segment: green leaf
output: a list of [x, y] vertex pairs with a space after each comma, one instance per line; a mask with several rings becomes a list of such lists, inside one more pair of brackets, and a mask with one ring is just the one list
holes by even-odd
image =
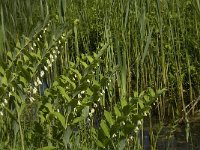
[[70, 103], [71, 99], [67, 93], [67, 91], [65, 91], [65, 89], [63, 87], [59, 86], [57, 87], [60, 93], [63, 97], [63, 98], [67, 99], [68, 103], [69, 101]]
[[52, 150], [57, 148], [53, 146], [47, 146], [42, 148], [36, 149], [39, 150]]
[[106, 124], [105, 120], [102, 120], [100, 124], [100, 126], [102, 129], [105, 135], [109, 138], [110, 138], [110, 132], [108, 126]]
[[90, 56], [86, 56], [90, 63], [92, 63], [94, 59]]
[[68, 126], [64, 133], [63, 140], [63, 142], [66, 148], [67, 148], [67, 146], [70, 140], [70, 137], [72, 133], [71, 127], [69, 126]]
[[51, 103], [48, 103], [44, 105], [48, 108], [48, 109], [50, 113], [54, 113], [54, 111]]
[[125, 97], [123, 97], [120, 99], [121, 105], [122, 109], [123, 108], [127, 105], [127, 101], [126, 101]]
[[7, 77], [4, 75], [1, 79], [2, 85], [3, 85], [7, 86], [8, 84]]
[[15, 121], [13, 121], [12, 125], [13, 127], [15, 137], [16, 136], [19, 130], [19, 124]]
[[72, 123], [73, 124], [80, 122], [84, 120], [84, 117], [78, 117], [74, 119]]
[[13, 57], [11, 51], [9, 51], [8, 50], [7, 55], [10, 60], [13, 60]]
[[166, 91], [168, 90], [166, 88], [162, 88], [164, 89], [158, 90], [157, 89], [156, 94], [159, 95], [165, 92]]
[[17, 121], [17, 119], [14, 115], [9, 108], [5, 107], [4, 108], [8, 113], [13, 120]]
[[138, 101], [139, 105], [142, 110], [144, 107], [143, 101], [141, 99], [139, 100]]
[[154, 97], [155, 97], [155, 93], [153, 89], [151, 88], [148, 89], [151, 96]]
[[20, 108], [19, 115], [21, 116], [22, 113], [26, 106], [26, 102], [25, 104], [24, 100]]
[[147, 54], [148, 49], [151, 42], [151, 37], [153, 29], [151, 29], [149, 34], [147, 38], [147, 42], [145, 46], [143, 55], [142, 56], [141, 64], [143, 64], [145, 58]]
[[75, 90], [76, 86], [76, 84], [66, 76], [62, 75], [61, 76], [61, 80], [64, 79], [62, 80], [66, 83], [67, 82], [71, 84]]
[[98, 147], [105, 148], [105, 147], [101, 141], [97, 140], [96, 139], [96, 143]]
[[5, 74], [5, 71], [1, 65], [0, 67], [0, 74], [3, 75]]
[[87, 90], [87, 94], [90, 96], [94, 95], [93, 94], [93, 93], [90, 89], [89, 87]]
[[137, 98], [138, 96], [138, 92], [134, 91], [134, 97]]
[[144, 95], [144, 99], [147, 103], [149, 100], [149, 96], [148, 95]]
[[119, 150], [124, 150], [126, 145], [126, 141], [127, 140], [123, 139], [119, 142]]
[[22, 76], [19, 77], [20, 79], [19, 78], [20, 82], [22, 82], [25, 86], [27, 84], [27, 80]]
[[88, 117], [89, 111], [89, 106], [85, 106], [83, 110], [82, 111], [82, 115], [80, 115], [86, 119]]
[[82, 76], [79, 72], [78, 70], [71, 68], [70, 69], [71, 71], [75, 73], [78, 77], [79, 81], [82, 77]]
[[87, 68], [88, 66], [86, 62], [85, 64], [85, 62], [80, 60], [80, 64], [83, 65], [84, 68]]
[[118, 108], [116, 104], [114, 107], [114, 111], [116, 116], [119, 117], [121, 116], [121, 113]]
[[112, 126], [114, 124], [114, 120], [112, 118], [111, 113], [105, 110], [104, 111], [104, 115], [110, 126]]
[[52, 113], [56, 116], [57, 116], [57, 117], [61, 123], [64, 129], [65, 128], [66, 128], [65, 118], [62, 114], [58, 112], [57, 112]]

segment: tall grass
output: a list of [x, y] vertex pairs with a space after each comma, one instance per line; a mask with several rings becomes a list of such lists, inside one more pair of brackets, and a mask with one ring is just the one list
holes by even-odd
[[[2, 104], [0, 110], [2, 114], [1, 136], [2, 147], [17, 148], [22, 144], [22, 149], [28, 149], [41, 148], [46, 146], [69, 149], [104, 147], [117, 149], [118, 147], [132, 149], [142, 148], [137, 133], [127, 133], [130, 127], [126, 126], [124, 130], [120, 128], [125, 121], [128, 125], [135, 124], [130, 129], [135, 129], [138, 121], [142, 119], [150, 107], [154, 107], [152, 114], [162, 120], [173, 114], [173, 119], [188, 118], [191, 107], [194, 115], [196, 108], [195, 100], [199, 96], [200, 80], [199, 71], [200, 66], [199, 61], [200, 56], [199, 45], [199, 29], [200, 5], [198, 0], [175, 0], [171, 2], [156, 0], [147, 1], [115, 0], [59, 0], [13, 1], [5, 0], [0, 2], [1, 10], [0, 49], [0, 93]], [[36, 86], [39, 93], [33, 95], [34, 83], [46, 67], [45, 76], [40, 78], [42, 82], [47, 82], [49, 88], [43, 92], [41, 86]], [[167, 88], [165, 93], [161, 95], [153, 91]], [[91, 122], [86, 121], [93, 108], [95, 108], [95, 114], [89, 118]], [[37, 102], [27, 102], [32, 96]], [[84, 96], [79, 95], [81, 91], [87, 91]], [[115, 134], [114, 126], [121, 131]], [[124, 120], [119, 121], [123, 115], [128, 117]], [[3, 103], [5, 99], [9, 101], [7, 106]], [[59, 118], [59, 123], [51, 117]], [[33, 121], [28, 115], [37, 119]], [[90, 87], [89, 81], [95, 84]], [[58, 134], [53, 132], [62, 129]], [[30, 143], [35, 141], [35, 147]], [[93, 125], [101, 126], [96, 129]], [[135, 137], [130, 139], [129, 134]], [[109, 139], [108, 141], [100, 139], [102, 138]], [[150, 105], [155, 101], [155, 106]], [[58, 114], [55, 110], [59, 110]]]

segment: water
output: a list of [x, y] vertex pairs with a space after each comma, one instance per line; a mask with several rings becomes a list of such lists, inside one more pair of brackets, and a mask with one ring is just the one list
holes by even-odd
[[[190, 123], [189, 128], [184, 124], [180, 125], [178, 125], [174, 128], [171, 127], [166, 125], [161, 128], [160, 133], [159, 130], [158, 125], [154, 124], [153, 125], [153, 136], [154, 142], [155, 144], [156, 135], [158, 135], [157, 138], [156, 147], [155, 145], [154, 149], [163, 150], [200, 150], [200, 119], [198, 122], [198, 120], [194, 122], [192, 122]], [[147, 150], [151, 150], [151, 148], [150, 133], [148, 128], [145, 128], [144, 131], [144, 149]], [[187, 134], [189, 134], [188, 138], [188, 142], [187, 139]], [[188, 129], [189, 129], [187, 133], [186, 130]]]

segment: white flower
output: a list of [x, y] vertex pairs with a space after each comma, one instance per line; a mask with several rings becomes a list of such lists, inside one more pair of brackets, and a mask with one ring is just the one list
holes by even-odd
[[38, 36], [41, 38], [42, 38], [42, 35]]
[[57, 112], [60, 112], [59, 108], [58, 110], [57, 108]]
[[12, 87], [12, 92], [14, 92], [14, 87]]
[[125, 122], [123, 120], [122, 125], [125, 125]]
[[48, 67], [52, 67], [52, 65], [49, 59], [47, 59], [47, 61]]
[[87, 82], [90, 83], [90, 81], [91, 80], [87, 79]]
[[82, 102], [78, 101], [78, 105], [81, 105], [81, 103]]
[[92, 115], [95, 111], [95, 109], [93, 107], [91, 110]]
[[52, 61], [50, 62], [54, 62], [54, 58], [50, 60]]
[[[53, 50], [53, 54], [56, 54], [56, 52], [57, 51]], [[57, 46], [56, 45], [56, 47], [57, 47]]]
[[61, 41], [59, 39], [58, 43], [61, 44]]
[[48, 71], [48, 69], [45, 65], [44, 68], [44, 70]]
[[36, 43], [33, 43], [33, 46], [36, 47]]
[[41, 39], [37, 38], [38, 41], [41, 41], [39, 40]]
[[8, 97], [12, 96], [12, 94], [10, 91], [8, 95], [10, 96]]
[[142, 124], [141, 120], [138, 120], [137, 123], [138, 127], [139, 126]]
[[139, 129], [137, 125], [136, 128], [135, 127], [134, 131], [136, 134], [139, 130]]
[[94, 106], [96, 109], [98, 105], [95, 103], [94, 102]]
[[60, 51], [58, 51], [58, 54], [60, 54]]
[[58, 50], [58, 46], [56, 46], [55, 49]]
[[86, 91], [81, 91], [81, 94], [84, 94], [85, 92]]
[[55, 59], [57, 59], [57, 55], [54, 55]]
[[145, 116], [147, 116], [147, 112], [145, 110], [144, 115]]
[[78, 98], [82, 98], [81, 94], [78, 94]]
[[0, 115], [3, 116], [3, 112], [1, 111], [0, 110]]
[[114, 138], [117, 136], [115, 133], [111, 136]]
[[75, 78], [73, 77], [74, 82], [75, 80]]
[[29, 99], [31, 103], [36, 100], [32, 97], [29, 98]]
[[34, 85], [37, 86], [38, 86], [38, 84], [35, 80], [34, 82]]
[[98, 102], [99, 101], [102, 99], [98, 98]]
[[130, 136], [130, 139], [133, 140], [133, 136]]
[[105, 90], [102, 90], [102, 93], [105, 94]]
[[51, 53], [50, 55], [50, 59], [52, 60], [53, 59], [53, 55]]
[[0, 105], [3, 107], [5, 107], [5, 104], [3, 103]]
[[43, 69], [40, 73], [40, 77], [43, 77], [44, 76], [44, 72]]
[[34, 87], [33, 92], [33, 94], [36, 94], [37, 93], [37, 89], [38, 88]]
[[4, 99], [4, 103], [7, 104], [8, 103], [7, 99]]
[[38, 76], [37, 78], [37, 82], [40, 86], [42, 83], [39, 78]]
[[32, 46], [31, 45], [31, 50], [34, 50]]
[[[91, 122], [90, 118], [87, 118], [87, 121], [88, 123]], [[90, 115], [90, 114], [89, 113], [89, 115]]]

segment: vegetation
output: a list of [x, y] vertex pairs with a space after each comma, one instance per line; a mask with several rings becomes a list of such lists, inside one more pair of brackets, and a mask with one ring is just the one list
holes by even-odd
[[[124, 149], [144, 149], [141, 134], [145, 117], [158, 117], [161, 122], [169, 116], [172, 122], [188, 121], [188, 117], [197, 110], [200, 92], [200, 44], [200, 4], [198, 0], [176, 0], [172, 1], [154, 0], [137, 1], [125, 0], [36, 0], [17, 1], [3, 0], [0, 3], [1, 8], [0, 47], [0, 149]], [[151, 132], [151, 148], [156, 149], [156, 137]]]

